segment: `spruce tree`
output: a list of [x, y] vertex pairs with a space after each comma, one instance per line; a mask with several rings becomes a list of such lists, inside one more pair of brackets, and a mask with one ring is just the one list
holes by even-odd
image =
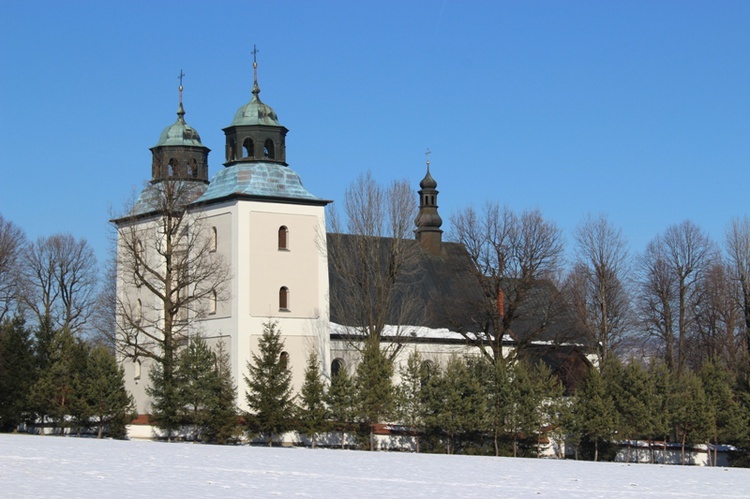
[[487, 408], [487, 427], [492, 432], [495, 456], [500, 456], [500, 442], [507, 430], [507, 420], [511, 403], [511, 382], [506, 362], [494, 361], [496, 362], [484, 362], [484, 366], [482, 378], [484, 380], [483, 385], [486, 392]]
[[[662, 462], [666, 462], [666, 451], [667, 443], [674, 428], [675, 423], [680, 417], [681, 406], [677, 397], [678, 391], [675, 385], [675, 377], [672, 371], [664, 361], [655, 361], [649, 368], [649, 383], [650, 387], [648, 401], [649, 411], [652, 416], [650, 441], [661, 439], [663, 443], [662, 451], [663, 457]], [[654, 462], [654, 447], [652, 443], [651, 448], [651, 462]]]
[[183, 421], [180, 413], [181, 405], [178, 397], [179, 391], [175, 375], [176, 365], [168, 359], [161, 363], [155, 363], [149, 373], [150, 385], [145, 391], [151, 398], [151, 406], [150, 421], [154, 423], [156, 427], [165, 432], [167, 441], [171, 442], [173, 436], [181, 428]]
[[453, 454], [461, 447], [461, 443], [468, 434], [479, 429], [486, 418], [486, 408], [483, 390], [476, 375], [463, 358], [452, 357], [442, 372], [433, 374], [428, 384], [427, 393], [428, 414], [427, 421], [430, 426], [445, 433], [446, 453]]
[[510, 403], [507, 418], [508, 427], [513, 443], [513, 456], [517, 457], [519, 453], [519, 443], [529, 440], [538, 428], [537, 409], [540, 401], [533, 377], [532, 368], [525, 362], [521, 360], [514, 363], [510, 369], [511, 382], [510, 391]]
[[175, 376], [178, 389], [179, 414], [184, 422], [192, 425], [194, 442], [201, 440], [203, 431], [209, 418], [209, 409], [216, 403], [215, 398], [218, 391], [218, 377], [215, 367], [215, 356], [202, 337], [194, 336], [188, 346], [179, 354]]
[[541, 455], [541, 449], [542, 437], [550, 432], [561, 424], [564, 418], [565, 404], [563, 400], [564, 387], [558, 378], [552, 374], [551, 369], [544, 363], [540, 361], [532, 370], [532, 379], [534, 387], [536, 406], [535, 412], [537, 423], [537, 437], [536, 456]]
[[626, 461], [630, 462], [631, 442], [634, 440], [647, 437], [652, 433], [652, 423], [653, 417], [651, 405], [649, 402], [651, 395], [649, 376], [642, 364], [633, 358], [625, 367], [617, 358], [612, 357], [603, 374], [608, 388], [608, 392], [612, 395], [618, 417], [618, 434], [627, 441]]
[[594, 461], [598, 461], [600, 444], [603, 441], [607, 441], [613, 437], [617, 429], [617, 416], [612, 398], [607, 391], [607, 387], [602, 377], [596, 369], [591, 369], [583, 388], [580, 392], [576, 406], [580, 425], [584, 433], [594, 444]]
[[89, 353], [85, 375], [82, 380], [83, 395], [89, 407], [86, 412], [90, 414], [97, 427], [97, 438], [102, 438], [105, 434], [114, 438], [126, 438], [126, 426], [135, 416], [134, 402], [131, 395], [125, 390], [124, 373], [122, 367], [118, 365], [115, 357], [109, 349], [101, 345], [92, 347]]
[[244, 378], [248, 388], [246, 399], [251, 411], [247, 414], [248, 428], [249, 432], [258, 432], [266, 435], [268, 446], [272, 445], [273, 434], [280, 434], [292, 428], [291, 421], [293, 414], [292, 388], [291, 383], [292, 375], [286, 360], [282, 355], [284, 342], [275, 322], [269, 322], [264, 325], [264, 330], [259, 342], [259, 353], [253, 353], [251, 362], [247, 364], [248, 374]]
[[747, 431], [748, 423], [747, 419], [743, 414], [742, 407], [733, 388], [728, 370], [724, 366], [711, 362], [707, 362], [701, 367], [700, 376], [709, 406], [712, 408], [712, 416], [709, 440], [713, 440], [714, 446], [714, 452], [709, 461], [714, 467], [717, 463], [717, 448], [720, 443], [740, 444]]
[[224, 341], [219, 341], [215, 355], [216, 363], [215, 368], [217, 384], [215, 388], [214, 396], [205, 416], [203, 433], [207, 442], [219, 444], [235, 443], [239, 438], [238, 417], [235, 399], [236, 389], [231, 372], [231, 360], [225, 346]]
[[298, 412], [299, 430], [310, 437], [312, 449], [316, 447], [317, 434], [323, 432], [328, 428], [327, 410], [325, 402], [325, 386], [321, 378], [319, 366], [320, 362], [316, 351], [312, 351], [308, 357], [304, 383], [300, 391], [300, 398]]
[[5, 432], [14, 431], [25, 420], [29, 418], [30, 412], [28, 397], [28, 392], [34, 381], [35, 374], [34, 361], [30, 331], [26, 328], [22, 319], [16, 317], [15, 319], [3, 322], [0, 326], [0, 431]]
[[687, 465], [685, 453], [687, 444], [699, 442], [706, 442], [710, 436], [712, 420], [715, 418], [714, 409], [709, 403], [702, 385], [700, 378], [691, 371], [686, 370], [679, 378], [677, 386], [677, 399], [680, 403], [680, 409], [676, 414], [680, 415], [675, 421], [681, 445], [681, 463]]
[[355, 386], [357, 402], [357, 410], [360, 421], [366, 424], [369, 430], [369, 447], [372, 452], [375, 448], [374, 433], [375, 424], [391, 416], [395, 406], [395, 389], [392, 382], [393, 370], [393, 362], [381, 351], [379, 338], [371, 337], [364, 341], [361, 361], [358, 366], [355, 378]]
[[326, 396], [326, 401], [329, 411], [329, 417], [333, 427], [341, 432], [341, 448], [344, 449], [346, 440], [346, 431], [350, 423], [354, 420], [356, 412], [355, 405], [356, 404], [354, 383], [345, 366], [341, 366], [339, 370], [331, 378], [331, 383]]
[[[44, 416], [50, 416], [59, 432], [64, 433], [67, 422], [66, 417], [72, 414], [74, 408], [84, 406], [78, 403], [77, 398], [81, 396], [79, 378], [85, 367], [85, 348], [69, 330], [63, 329], [57, 332], [46, 346], [47, 368], [39, 373], [35, 383], [31, 389], [30, 395], [38, 414], [42, 415], [42, 426], [44, 426]], [[76, 420], [81, 421], [83, 417], [79, 416]]]
[[422, 386], [425, 379], [425, 368], [420, 353], [415, 350], [409, 356], [405, 365], [401, 367], [400, 372], [401, 382], [398, 387], [397, 395], [398, 405], [398, 417], [401, 423], [409, 427], [415, 440], [415, 450], [418, 454], [420, 450], [419, 439], [420, 432], [423, 430], [425, 412]]

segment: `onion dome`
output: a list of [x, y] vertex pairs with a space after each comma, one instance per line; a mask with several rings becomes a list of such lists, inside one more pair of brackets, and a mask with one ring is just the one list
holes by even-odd
[[185, 110], [181, 101], [177, 111], [177, 121], [163, 130], [156, 146], [194, 146], [203, 147], [200, 137], [197, 131], [185, 122]]

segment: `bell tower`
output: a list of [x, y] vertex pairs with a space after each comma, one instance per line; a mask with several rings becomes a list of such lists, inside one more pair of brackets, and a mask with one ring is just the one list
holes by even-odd
[[442, 224], [442, 220], [438, 213], [437, 196], [439, 191], [436, 189], [437, 183], [430, 174], [430, 152], [428, 148], [426, 153], [427, 159], [426, 163], [427, 167], [427, 173], [420, 183], [420, 189], [418, 193], [420, 197], [420, 202], [419, 211], [415, 221], [416, 226], [415, 235], [417, 240], [424, 251], [432, 255], [440, 255], [442, 251], [442, 235], [443, 231], [440, 228]]
[[152, 153], [152, 183], [168, 180], [184, 180], [208, 183], [208, 154], [211, 150], [202, 144], [198, 132], [186, 123], [184, 117], [186, 113], [183, 106], [183, 78], [185, 74], [180, 70], [179, 101], [177, 116], [177, 121], [163, 130], [157, 144], [150, 149]]
[[288, 129], [280, 124], [275, 111], [269, 106], [263, 103], [259, 97], [260, 90], [258, 80], [257, 47], [253, 46], [253, 61], [254, 81], [251, 101], [238, 109], [232, 122], [229, 127], [223, 129], [226, 137], [226, 162], [223, 164], [227, 167], [242, 163], [264, 162], [277, 163], [287, 167], [286, 158], [285, 139]]

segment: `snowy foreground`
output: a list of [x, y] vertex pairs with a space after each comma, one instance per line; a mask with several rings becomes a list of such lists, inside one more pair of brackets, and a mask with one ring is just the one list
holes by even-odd
[[617, 497], [750, 497], [750, 469], [737, 469], [649, 465], [417, 454], [293, 448], [270, 448], [242, 446], [227, 447], [145, 441], [119, 441], [23, 435], [0, 435], [0, 496], [5, 498], [28, 497], [263, 497], [271, 496], [330, 497]]

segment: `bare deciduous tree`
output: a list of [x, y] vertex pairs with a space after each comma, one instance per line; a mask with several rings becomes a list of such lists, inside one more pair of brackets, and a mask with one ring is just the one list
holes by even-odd
[[516, 342], [518, 353], [528, 343], [539, 339], [550, 331], [550, 326], [559, 314], [561, 302], [554, 284], [559, 274], [563, 250], [562, 233], [554, 223], [546, 221], [538, 210], [527, 211], [518, 216], [507, 208], [501, 208], [495, 203], [488, 203], [481, 214], [471, 207], [460, 211], [451, 217], [453, 239], [463, 244], [469, 253], [477, 283], [483, 292], [478, 302], [462, 304], [461, 307], [470, 307], [474, 313], [473, 322], [480, 325], [481, 331], [461, 331], [467, 339], [478, 346], [489, 359], [496, 361], [503, 360], [503, 339], [509, 333]]
[[691, 340], [691, 353], [692, 367], [698, 369], [704, 362], [721, 363], [732, 368], [737, 368], [741, 357], [737, 353], [742, 351], [745, 336], [739, 333], [743, 322], [741, 311], [736, 300], [737, 294], [737, 287], [730, 277], [731, 269], [719, 256], [710, 264], [698, 283], [693, 307], [696, 335]]
[[738, 304], [743, 312], [744, 328], [744, 341], [746, 352], [750, 353], [750, 217], [746, 216], [742, 219], [733, 219], [726, 235], [726, 248], [732, 277], [738, 285]]
[[20, 305], [19, 291], [21, 287], [23, 262], [23, 252], [26, 245], [26, 238], [24, 232], [12, 222], [4, 219], [0, 214], [0, 323], [5, 319], [7, 315]]
[[627, 246], [620, 230], [614, 227], [605, 216], [587, 218], [576, 230], [575, 239], [577, 244], [575, 264], [567, 277], [565, 289], [582, 326], [596, 347], [600, 367], [605, 365], [609, 356], [617, 350], [631, 326], [630, 296], [627, 283], [627, 278], [629, 271]]
[[716, 253], [714, 245], [703, 231], [691, 221], [685, 221], [680, 224], [670, 226], [663, 235], [657, 236], [647, 247], [646, 252], [640, 260], [640, 309], [641, 317], [649, 332], [662, 340], [668, 366], [678, 374], [682, 372], [686, 361], [686, 347], [690, 332], [690, 328], [694, 326], [694, 315], [691, 311], [695, 300], [699, 282]]
[[[420, 251], [412, 233], [416, 211], [416, 197], [406, 181], [395, 181], [386, 188], [377, 183], [369, 171], [359, 176], [345, 192], [344, 221], [331, 206], [327, 215], [330, 231], [327, 248], [332, 280], [331, 317], [356, 330], [355, 337], [380, 338], [386, 325], [396, 326], [396, 339], [405, 333], [404, 327], [416, 324], [418, 311], [406, 297], [409, 274], [414, 274]], [[400, 347], [397, 340], [389, 355], [393, 356]]]
[[163, 376], [170, 382], [173, 374], [176, 350], [197, 327], [196, 321], [204, 318], [212, 304], [226, 299], [228, 294], [229, 269], [221, 255], [215, 252], [209, 228], [205, 227], [200, 215], [189, 210], [187, 204], [196, 198], [195, 183], [169, 180], [153, 183], [146, 190], [130, 215], [114, 220], [118, 232], [116, 318], [117, 327], [116, 344], [118, 353], [125, 358], [149, 358], [161, 366]]
[[48, 324], [75, 332], [81, 332], [89, 320], [93, 311], [97, 281], [97, 263], [93, 251], [85, 239], [76, 240], [71, 234], [58, 234], [48, 237], [42, 237], [30, 245], [27, 253], [26, 272], [27, 289], [25, 295], [26, 302], [35, 314], [40, 324]]

